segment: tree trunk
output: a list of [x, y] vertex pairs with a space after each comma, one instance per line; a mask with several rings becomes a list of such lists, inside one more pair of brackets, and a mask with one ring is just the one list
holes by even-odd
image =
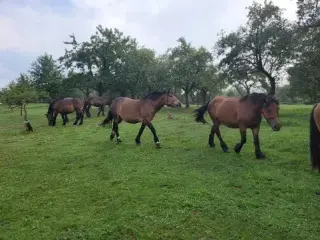
[[189, 92], [185, 92], [186, 108], [189, 108], [190, 107], [189, 98]]
[[206, 102], [206, 96], [207, 98], [206, 94], [207, 96], [207, 91], [203, 90], [201, 90], [202, 98], [202, 100], [203, 106]]
[[276, 80], [275, 79], [272, 75], [263, 68], [261, 69], [260, 69], [263, 74], [268, 78], [270, 84], [270, 88], [268, 94], [271, 95], [275, 95], [276, 84]]

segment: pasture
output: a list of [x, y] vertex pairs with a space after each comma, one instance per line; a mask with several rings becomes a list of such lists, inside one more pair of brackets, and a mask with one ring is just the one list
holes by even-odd
[[[96, 109], [92, 108], [92, 119], [85, 118], [83, 126], [72, 126], [76, 114], [69, 114], [70, 122], [64, 127], [59, 114], [56, 127], [48, 126], [45, 114], [47, 110], [47, 104], [29, 104], [29, 118], [35, 131], [31, 134], [24, 131], [22, 118], [16, 109], [13, 113], [3, 105], [0, 109], [0, 239], [220, 239], [291, 239], [319, 239], [320, 231], [320, 197], [315, 194], [320, 188], [320, 174], [311, 170], [309, 156], [309, 116], [312, 106], [295, 106], [281, 105], [280, 118], [283, 126], [280, 132], [273, 132], [263, 119], [260, 135], [261, 150], [267, 155], [267, 160], [255, 160], [251, 130], [247, 135], [247, 142], [239, 155], [234, 152], [232, 147], [241, 139], [238, 130], [221, 127], [221, 133], [231, 152], [223, 153], [216, 137], [216, 149], [208, 148], [208, 138], [210, 126], [195, 122], [190, 109], [170, 109], [174, 119], [167, 120], [168, 108], [163, 108], [155, 117], [153, 123], [162, 144], [162, 149], [156, 149], [150, 129], [146, 129], [141, 139], [141, 146], [136, 146], [134, 140], [140, 126], [124, 123], [119, 124], [119, 132], [123, 142], [119, 145], [109, 140], [110, 128], [97, 126], [104, 117], [96, 117]], [[206, 113], [205, 118], [210, 121]]]

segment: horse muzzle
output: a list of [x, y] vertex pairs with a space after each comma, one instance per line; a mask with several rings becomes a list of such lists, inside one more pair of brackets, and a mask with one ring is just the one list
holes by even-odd
[[276, 132], [280, 131], [281, 128], [281, 124], [275, 119], [272, 119], [268, 120], [269, 125], [271, 126], [272, 130]]

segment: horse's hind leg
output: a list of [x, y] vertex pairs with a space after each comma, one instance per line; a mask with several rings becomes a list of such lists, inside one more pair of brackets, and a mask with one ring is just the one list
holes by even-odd
[[235, 145], [234, 149], [236, 153], [240, 153], [241, 150], [243, 146], [246, 142], [246, 128], [240, 127], [240, 129], [241, 141]]
[[98, 118], [102, 110], [101, 106], [100, 107], [99, 105], [98, 110], [97, 116]]
[[82, 125], [83, 123], [84, 116], [84, 112], [82, 111], [79, 112], [80, 120], [79, 125]]
[[215, 147], [214, 138], [215, 131], [215, 127], [214, 124], [211, 128], [211, 133], [210, 131], [208, 142], [209, 146], [214, 148]]
[[216, 123], [214, 124], [215, 132], [220, 142], [221, 148], [222, 148], [224, 152], [228, 152], [228, 148], [226, 144], [222, 138], [221, 135], [219, 127], [221, 125], [218, 123]]
[[[118, 118], [115, 118], [113, 122], [113, 128], [112, 132], [113, 130], [112, 135], [113, 133], [114, 132], [117, 138], [117, 143], [121, 143], [122, 141], [121, 142], [118, 128], [119, 122], [120, 124], [122, 120], [119, 116]], [[110, 137], [111, 139], [111, 136]]]
[[137, 137], [136, 135], [135, 141], [137, 145], [140, 145], [141, 143], [140, 139], [143, 132], [146, 126], [146, 124], [142, 123], [139, 131]]
[[73, 125], [77, 125], [79, 120], [80, 120], [81, 116], [80, 118], [80, 113], [78, 112], [76, 112], [76, 119], [74, 123], [73, 124]]

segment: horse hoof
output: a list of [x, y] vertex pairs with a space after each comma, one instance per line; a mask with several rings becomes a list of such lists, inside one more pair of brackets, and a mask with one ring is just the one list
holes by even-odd
[[136, 144], [136, 145], [140, 146], [141, 145], [141, 141], [139, 141], [135, 140]]
[[156, 148], [161, 148], [161, 146], [160, 142], [156, 142]]
[[209, 144], [210, 149], [211, 148], [215, 148], [215, 144]]
[[122, 141], [119, 136], [117, 139], [117, 144], [121, 143]]
[[264, 155], [261, 151], [260, 153], [256, 154], [256, 158], [259, 159], [264, 159], [266, 157], [265, 154]]
[[235, 145], [234, 150], [236, 153], [240, 153], [241, 149], [241, 143], [240, 145], [239, 143]]
[[115, 136], [114, 135], [110, 135], [110, 140], [112, 141], [113, 140]]

